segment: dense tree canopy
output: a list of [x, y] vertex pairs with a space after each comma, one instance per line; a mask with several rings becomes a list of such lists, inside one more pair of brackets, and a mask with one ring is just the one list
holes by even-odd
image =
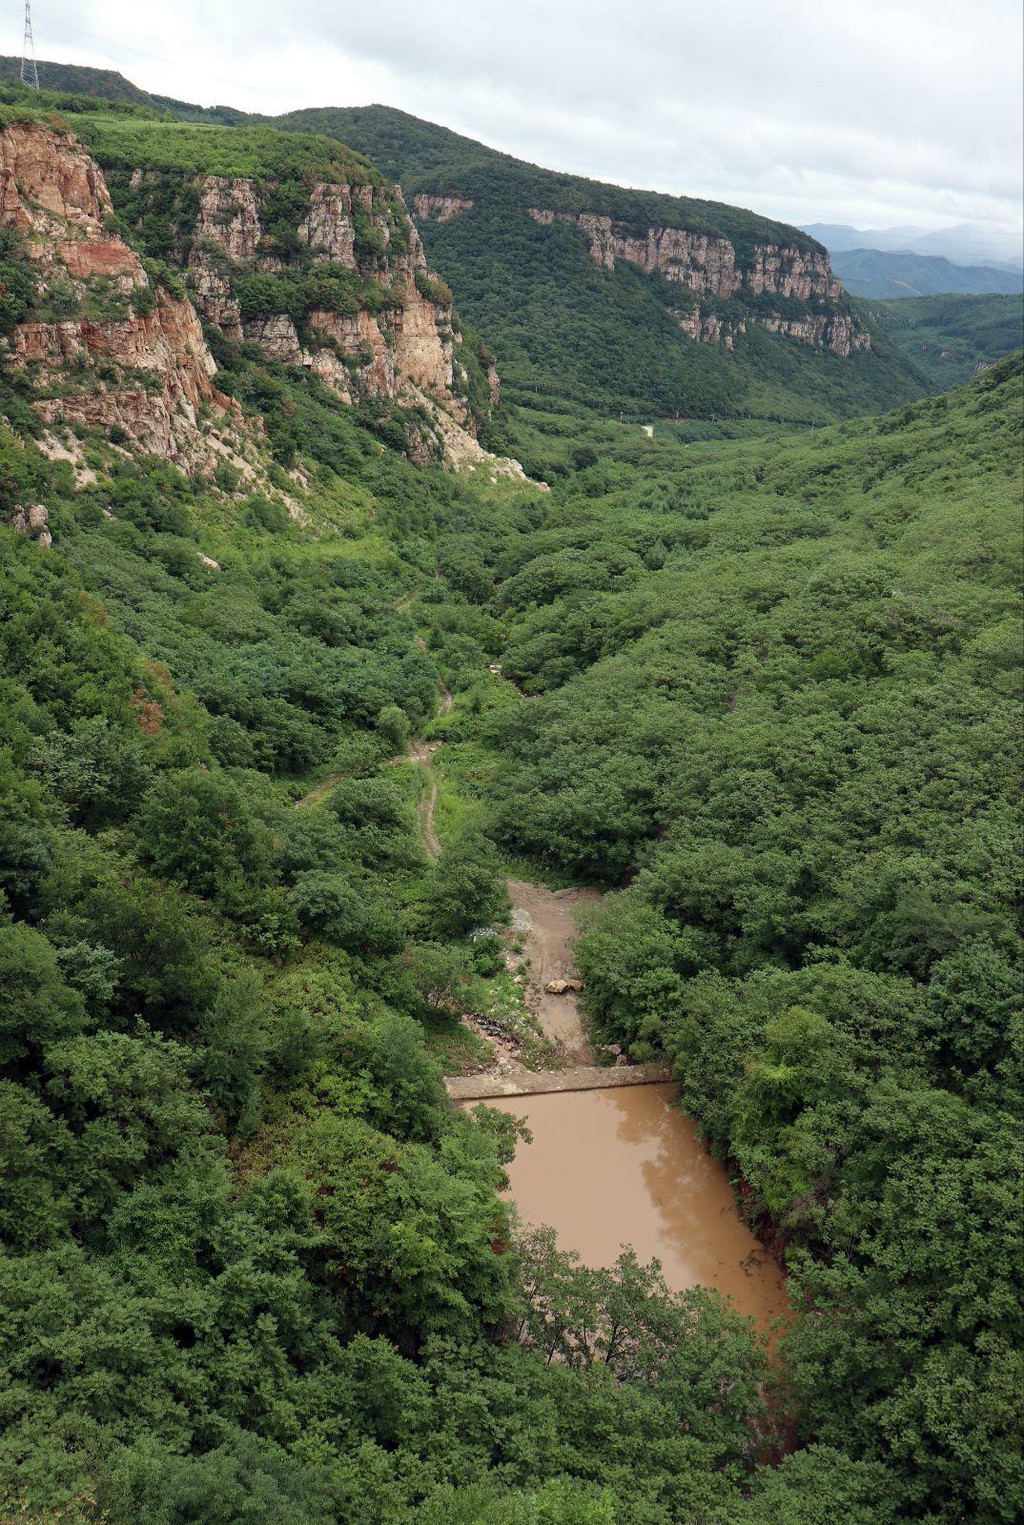
[[567, 873], [618, 887], [592, 915], [578, 953], [596, 1033], [646, 1059], [665, 1051], [674, 1059], [684, 1101], [745, 1184], [747, 1210], [783, 1246], [807, 1306], [787, 1343], [805, 1438], [887, 1471], [902, 1518], [1015, 1520], [1024, 1488], [1019, 1446], [1021, 1100], [1020, 941], [1015, 835], [1019, 829], [1019, 359], [992, 369], [971, 389], [804, 444], [709, 447], [655, 484], [627, 451], [561, 478], [542, 517], [474, 526], [472, 544], [493, 585], [483, 604], [500, 621], [504, 694], [459, 733], [469, 756], [481, 730], [488, 748], [475, 767], [503, 840]]
[[[316, 380], [214, 337], [223, 388], [264, 420], [268, 497], [223, 469], [190, 479], [86, 429], [46, 438], [25, 377], [0, 374], [0, 1321], [0, 1509], [16, 1522], [313, 1525], [1012, 1525], [1021, 1515], [1019, 743], [1019, 358], [990, 369], [966, 390], [823, 433], [665, 423], [650, 438], [556, 398], [506, 410], [499, 427], [553, 488], [410, 466], [398, 413], [341, 407]], [[794, 1314], [776, 1353], [708, 1289], [675, 1294], [627, 1248], [613, 1267], [584, 1267], [545, 1231], [522, 1231], [502, 1193], [518, 1130], [504, 1113], [449, 1105], [442, 1068], [460, 1018], [520, 997], [494, 933], [508, 913], [504, 879], [523, 866], [606, 888], [577, 952], [594, 1039], [674, 1064], [683, 1101], [739, 1185], [744, 1213], [788, 1267]], [[126, 170], [143, 151], [179, 186], [198, 166], [288, 179], [300, 164], [325, 174], [342, 150], [323, 139], [161, 124], [149, 109], [92, 110], [95, 142]], [[561, 344], [559, 301], [625, 354], [594, 288], [566, 288], [539, 249], [521, 375], [543, 373], [534, 330]], [[404, 751], [425, 729], [437, 752], [439, 860], [422, 828], [423, 749]], [[0, 326], [21, 316], [23, 250], [0, 247]], [[25, 504], [46, 503], [52, 546], [12, 528]], [[615, 312], [649, 301], [625, 271]], [[466, 288], [480, 290], [484, 266], [465, 248]], [[529, 230], [507, 228], [510, 260]]]

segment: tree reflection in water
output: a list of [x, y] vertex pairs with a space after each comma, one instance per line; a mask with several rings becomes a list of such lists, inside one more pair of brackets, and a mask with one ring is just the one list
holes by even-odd
[[528, 1121], [534, 1143], [522, 1146], [510, 1170], [511, 1190], [523, 1219], [532, 1225], [549, 1224], [557, 1229], [562, 1248], [576, 1250], [589, 1265], [611, 1265], [624, 1244], [632, 1245], [641, 1260], [660, 1259], [668, 1285], [679, 1291], [698, 1284], [716, 1288], [765, 1328], [786, 1310], [786, 1296], [781, 1272], [740, 1219], [726, 1173], [701, 1145], [694, 1123], [671, 1104], [674, 1086], [664, 1085], [517, 1098], [501, 1105]]

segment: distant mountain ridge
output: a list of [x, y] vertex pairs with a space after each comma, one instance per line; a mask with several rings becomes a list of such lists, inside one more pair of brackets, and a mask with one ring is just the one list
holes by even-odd
[[[127, 101], [143, 105], [155, 105], [154, 98], [132, 83], [117, 71], [40, 60], [37, 65], [41, 88], [45, 90], [72, 92], [109, 100]], [[18, 56], [0, 56], [0, 84], [16, 84], [20, 82], [21, 60]]]
[[891, 252], [911, 252], [924, 256], [942, 257], [959, 264], [1019, 268], [1024, 266], [1024, 242], [1020, 235], [1014, 236], [1001, 227], [967, 223], [937, 230], [908, 226], [879, 229], [860, 229], [844, 224], [811, 223], [803, 229], [827, 247], [832, 254], [853, 249], [870, 249]]
[[909, 251], [888, 252], [867, 248], [835, 251], [832, 255], [832, 264], [848, 291], [857, 296], [871, 299], [886, 298], [894, 299], [938, 295], [1016, 294], [1024, 290], [1024, 273], [1007, 268], [961, 265], [943, 257], [922, 255]]

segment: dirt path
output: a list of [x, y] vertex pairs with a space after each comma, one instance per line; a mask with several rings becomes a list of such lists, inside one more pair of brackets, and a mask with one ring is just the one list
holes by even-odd
[[[430, 857], [435, 858], [441, 854], [441, 846], [434, 829], [438, 787], [431, 770], [432, 759], [442, 742], [428, 742], [416, 737], [410, 744], [406, 752], [389, 759], [383, 766], [393, 766], [406, 761], [413, 761], [425, 767], [430, 774], [428, 791], [421, 800], [417, 810], [422, 841]], [[322, 802], [335, 786], [351, 775], [339, 772], [324, 779], [296, 801], [296, 806], [305, 806]], [[453, 696], [447, 688], [442, 688], [435, 718], [450, 714], [453, 706]]]
[[[599, 891], [577, 888], [552, 891], [542, 885], [511, 878], [508, 888], [513, 910], [513, 929], [521, 938], [530, 976], [525, 993], [526, 1006], [534, 1013], [546, 1038], [555, 1046], [564, 1061], [564, 1068], [554, 1073], [564, 1077], [566, 1087], [572, 1088], [570, 1078], [573, 1071], [593, 1068], [596, 1056], [582, 1026], [577, 993], [570, 991], [559, 995], [546, 990], [550, 983], [577, 979], [572, 946], [578, 934], [577, 910], [599, 898]], [[417, 806], [417, 822], [421, 840], [429, 859], [436, 860], [443, 851], [436, 824], [439, 787], [432, 760], [443, 743], [415, 737], [403, 754], [389, 760], [388, 766], [413, 761], [424, 770], [424, 783]], [[305, 805], [321, 802], [347, 774], [337, 774], [319, 782], [296, 804]], [[531, 1073], [510, 1053], [496, 1060], [494, 1075], [511, 1072]], [[453, 707], [453, 695], [442, 687], [435, 718], [449, 715]], [[486, 1080], [486, 1076], [476, 1076], [473, 1083]]]
[[349, 776], [346, 772], [330, 776], [316, 785], [305, 795], [296, 800], [295, 805], [299, 807], [321, 803], [335, 786]]
[[432, 767], [432, 758], [441, 743], [427, 743], [420, 741], [414, 745], [407, 757], [426, 768], [427, 777], [417, 805], [417, 819], [420, 838], [428, 857], [433, 860], [441, 855], [442, 847], [435, 825], [438, 794], [438, 783]]
[[550, 993], [545, 988], [550, 982], [572, 980], [577, 977], [573, 958], [572, 945], [578, 933], [576, 913], [580, 907], [599, 899], [598, 891], [577, 888], [555, 891], [526, 881], [510, 880], [508, 886], [513, 908], [513, 926], [523, 936], [530, 969], [530, 981], [526, 994], [527, 1004], [536, 1015], [546, 1036], [561, 1049], [568, 1061], [574, 1066], [593, 1066], [595, 1059], [594, 1052], [583, 1030], [577, 996], [573, 991], [558, 995]]

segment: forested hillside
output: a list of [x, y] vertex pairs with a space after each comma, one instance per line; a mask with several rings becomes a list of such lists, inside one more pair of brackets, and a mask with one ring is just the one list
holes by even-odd
[[[157, 121], [151, 108], [11, 95], [0, 136], [0, 981], [0, 1516], [26, 1525], [848, 1525], [1014, 1525], [1021, 1513], [1019, 744], [1021, 359], [1004, 360], [963, 390], [819, 431], [687, 420], [643, 431], [560, 398], [542, 347], [495, 427], [544, 487], [482, 451], [459, 459], [420, 446], [437, 415], [338, 339], [334, 367], [308, 364], [315, 311], [371, 327], [394, 358], [411, 339], [460, 353], [448, 291], [420, 265], [398, 195], [381, 170], [326, 136]], [[595, 1040], [674, 1064], [683, 1101], [730, 1170], [748, 1220], [787, 1267], [794, 1311], [775, 1351], [713, 1291], [673, 1293], [626, 1249], [615, 1266], [590, 1270], [518, 1224], [503, 1191], [517, 1128], [502, 1112], [453, 1108], [442, 1079], [477, 1056], [481, 1032], [526, 1015], [502, 945], [511, 870], [605, 888], [578, 952]], [[441, 855], [430, 854], [418, 818], [425, 778], [410, 743], [439, 741]], [[604, 271], [569, 225], [526, 221], [556, 251], [567, 237], [595, 280], [650, 280], [626, 260]], [[765, 332], [802, 387], [847, 361]], [[434, 408], [485, 402], [468, 373]], [[523, 309], [523, 357], [544, 303]], [[301, 344], [279, 348], [284, 317]]]
[[804, 1288], [805, 1315], [787, 1343], [805, 1434], [889, 1470], [871, 1518], [1014, 1520], [1024, 1496], [1020, 1454], [1020, 941], [1016, 843], [1019, 821], [1021, 359], [991, 369], [971, 389], [799, 443], [692, 446], [685, 466], [667, 449], [614, 449], [558, 483], [543, 516], [457, 523], [450, 545], [450, 585], [482, 609], [504, 672], [524, 698], [495, 694], [484, 720], [453, 730], [465, 753], [461, 768], [488, 800], [499, 839], [569, 875], [620, 886], [595, 916], [578, 955], [598, 1038], [628, 1044], [638, 1060], [666, 1050], [674, 1059], [684, 1102], [744, 1182], [748, 1208], [780, 1245]]
[[[152, 104], [152, 98], [118, 72], [78, 65], [71, 65], [40, 60], [37, 64], [41, 88], [46, 91], [73, 92], [78, 94], [147, 105]], [[20, 85], [22, 63], [21, 57], [0, 56], [0, 82], [12, 85]]]
[[957, 296], [944, 295], [870, 303], [871, 317], [916, 363], [939, 389], [969, 381], [978, 370], [1019, 349], [1024, 341], [1024, 297], [1008, 295]]

